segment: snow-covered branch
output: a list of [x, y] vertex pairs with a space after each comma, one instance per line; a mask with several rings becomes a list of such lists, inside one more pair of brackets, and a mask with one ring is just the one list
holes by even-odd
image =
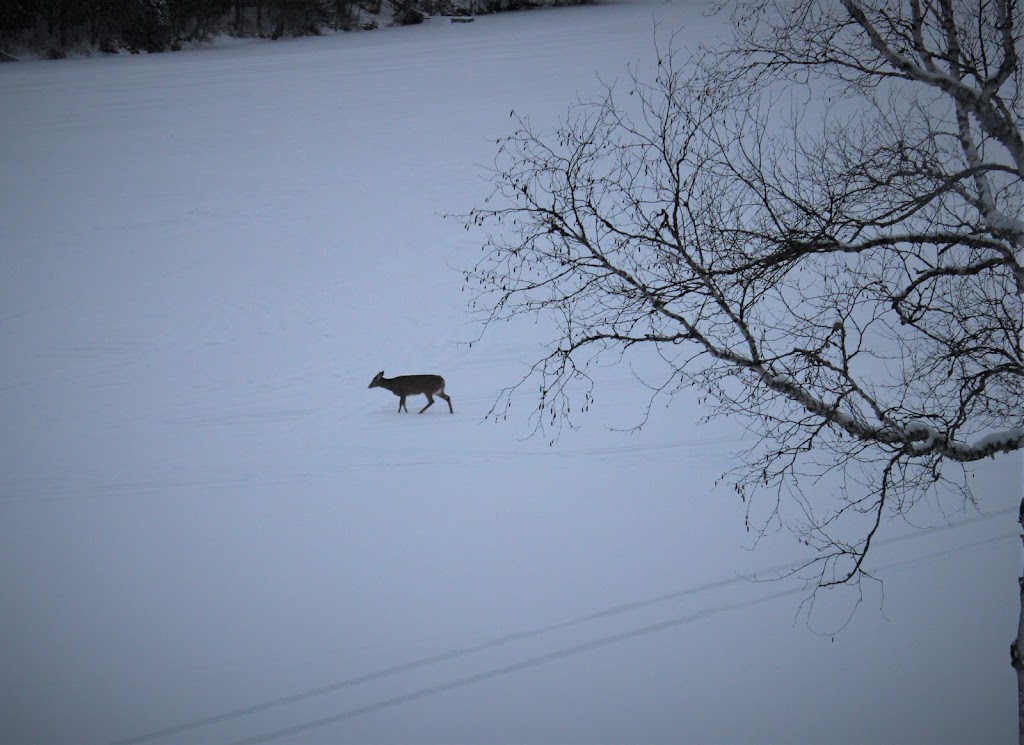
[[[555, 132], [543, 136], [524, 119], [501, 144], [492, 174], [495, 193], [464, 220], [487, 231], [484, 258], [465, 273], [483, 323], [523, 315], [550, 315], [559, 332], [525, 379], [539, 381], [536, 428], [556, 431], [586, 407], [593, 385], [586, 373], [594, 357], [650, 346], [665, 360], [670, 391], [686, 385], [702, 388], [713, 415], [743, 416], [762, 437], [734, 479], [743, 497], [760, 490], [795, 499], [804, 518], [790, 527], [816, 551], [821, 585], [859, 581], [881, 515], [904, 513], [943, 476], [942, 463], [961, 464], [1024, 448], [1024, 270], [1022, 266], [1024, 187], [1019, 60], [1005, 40], [1019, 37], [1022, 11], [1010, 0], [979, 0], [999, 21], [970, 19], [950, 0], [898, 8], [846, 0], [840, 5], [801, 0], [791, 15], [766, 0], [741, 3], [737, 42], [718, 55], [659, 49], [658, 77], [651, 83], [634, 74], [628, 96], [612, 88], [600, 99], [576, 102]], [[810, 462], [820, 471], [840, 470], [849, 486], [813, 505], [801, 495], [799, 480]], [[808, 88], [840, 82], [833, 107], [807, 115]], [[583, 382], [584, 406], [571, 406], [575, 382]]]

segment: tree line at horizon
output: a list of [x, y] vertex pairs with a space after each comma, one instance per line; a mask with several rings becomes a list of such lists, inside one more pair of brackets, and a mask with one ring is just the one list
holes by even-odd
[[[326, 29], [375, 28], [384, 10], [393, 23], [403, 25], [421, 22], [427, 13], [444, 15], [501, 11], [542, 4], [553, 4], [551, 0], [373, 0], [6, 0], [0, 4], [0, 50], [26, 49], [53, 58], [63, 57], [72, 49], [94, 50], [105, 53], [177, 50], [184, 44], [202, 40], [216, 34], [277, 39], [283, 36], [315, 35]], [[574, 4], [580, 0], [554, 0], [561, 4]]]

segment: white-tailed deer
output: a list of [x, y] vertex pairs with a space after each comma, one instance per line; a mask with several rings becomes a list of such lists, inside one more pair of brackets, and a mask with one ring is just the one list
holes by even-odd
[[372, 380], [367, 388], [382, 387], [400, 397], [399, 414], [404, 409], [408, 413], [406, 405], [406, 396], [424, 394], [429, 401], [418, 413], [422, 413], [434, 403], [434, 395], [438, 396], [447, 402], [451, 413], [454, 413], [450, 397], [444, 393], [445, 382], [442, 376], [427, 374], [399, 376], [389, 379], [384, 377], [384, 371], [380, 371]]

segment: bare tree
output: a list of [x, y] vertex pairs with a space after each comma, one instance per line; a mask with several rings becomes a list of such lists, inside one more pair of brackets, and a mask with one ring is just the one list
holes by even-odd
[[[885, 2], [802, 0], [787, 4], [756, 0], [733, 7], [734, 38], [727, 47], [684, 56], [673, 44], [659, 44], [656, 74], [646, 79], [632, 67], [629, 90], [575, 103], [554, 132], [544, 134], [523, 117], [497, 151], [491, 198], [463, 220], [487, 232], [483, 257], [465, 276], [485, 324], [520, 316], [549, 315], [557, 325], [557, 338], [520, 383], [504, 391], [490, 414], [502, 417], [516, 388], [540, 381], [534, 425], [554, 436], [595, 393], [588, 369], [600, 355], [642, 346], [655, 347], [667, 365], [657, 388], [669, 395], [688, 385], [703, 389], [713, 415], [744, 415], [761, 437], [729, 479], [745, 501], [758, 494], [755, 531], [784, 522], [812, 551], [802, 571], [816, 586], [859, 585], [869, 575], [869, 550], [886, 518], [905, 514], [941, 485], [961, 510], [972, 502], [964, 465], [1024, 446], [1024, 218], [1024, 158], [1021, 47], [1024, 18], [1015, 0]], [[1024, 713], [1024, 614], [1012, 649]], [[838, 493], [821, 495], [801, 488], [826, 472], [840, 473]]]

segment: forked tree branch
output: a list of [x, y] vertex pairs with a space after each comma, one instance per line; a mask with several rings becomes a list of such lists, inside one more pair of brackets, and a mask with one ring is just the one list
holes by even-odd
[[[544, 355], [494, 403], [490, 416], [506, 417], [513, 393], [528, 381], [539, 381], [534, 428], [555, 435], [593, 400], [589, 366], [602, 355], [651, 346], [666, 364], [661, 392], [692, 385], [704, 390], [713, 415], [743, 415], [760, 437], [730, 479], [741, 496], [772, 495], [765, 523], [784, 520], [817, 554], [808, 563], [821, 586], [859, 583], [871, 545], [886, 518], [904, 514], [936, 483], [948, 483], [967, 503], [972, 499], [956, 467], [1024, 447], [1024, 220], [1021, 72], [1015, 47], [1021, 37], [1021, 12], [1013, 0], [978, 0], [992, 15], [969, 24], [953, 0], [895, 8], [801, 0], [785, 18], [768, 2], [741, 3], [737, 41], [725, 51], [684, 56], [675, 49], [658, 49], [658, 75], [652, 83], [633, 73], [628, 97], [611, 87], [598, 99], [576, 102], [552, 135], [542, 135], [524, 118], [501, 144], [492, 173], [492, 197], [461, 219], [487, 234], [482, 260], [465, 271], [483, 326], [522, 316], [550, 316], [557, 332]], [[800, 485], [831, 472], [843, 474], [842, 493], [812, 500]], [[841, 84], [833, 109], [812, 109], [816, 85]], [[787, 504], [796, 505], [798, 519], [785, 518]]]

